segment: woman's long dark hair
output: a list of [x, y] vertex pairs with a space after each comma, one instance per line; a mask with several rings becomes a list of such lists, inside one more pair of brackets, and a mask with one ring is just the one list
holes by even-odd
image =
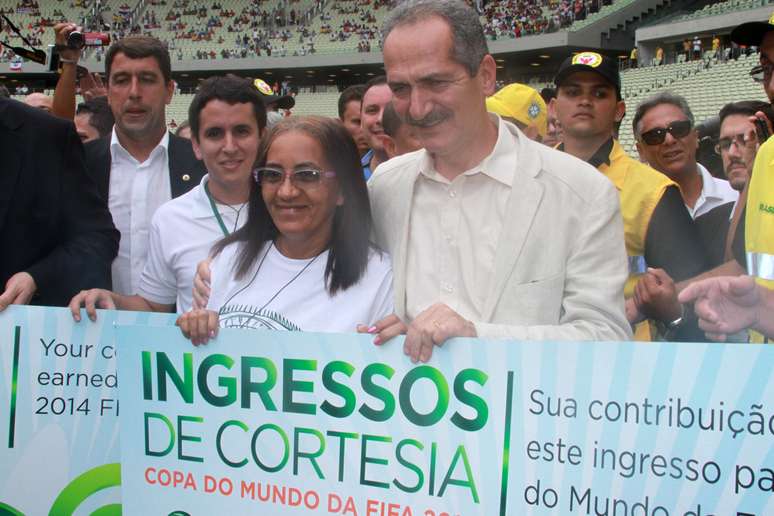
[[[325, 279], [329, 293], [333, 295], [340, 290], [345, 290], [359, 281], [367, 268], [372, 220], [367, 189], [361, 166], [357, 148], [352, 138], [340, 121], [334, 119], [316, 116], [304, 116], [284, 119], [272, 127], [262, 139], [257, 153], [256, 168], [266, 165], [268, 150], [279, 135], [298, 131], [317, 141], [322, 148], [327, 165], [336, 172], [336, 179], [343, 204], [337, 207], [334, 215], [328, 260], [325, 271]], [[220, 253], [228, 244], [244, 241], [244, 245], [238, 254], [234, 271], [237, 279], [244, 277], [258, 258], [260, 252], [267, 242], [274, 240], [279, 234], [262, 197], [260, 185], [252, 181], [249, 201], [247, 221], [243, 227], [220, 241], [214, 246], [214, 255]]]

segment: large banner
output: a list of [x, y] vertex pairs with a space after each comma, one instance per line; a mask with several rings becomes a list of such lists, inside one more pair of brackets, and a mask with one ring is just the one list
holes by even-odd
[[254, 330], [223, 330], [214, 342], [196, 349], [173, 328], [118, 327], [123, 495], [125, 514], [331, 514], [375, 516], [452, 515], [763, 516], [774, 512], [774, 346], [643, 343], [519, 343], [459, 339], [436, 350], [430, 364], [414, 365], [403, 355], [400, 340], [375, 348], [368, 336], [311, 334]]
[[115, 340], [114, 324], [168, 325], [176, 320], [170, 315], [99, 311], [97, 322], [75, 323], [67, 309], [12, 306], [0, 314], [0, 514], [53, 515], [89, 515], [100, 508], [102, 516], [121, 514], [118, 416], [120, 412], [116, 358], [118, 351]]

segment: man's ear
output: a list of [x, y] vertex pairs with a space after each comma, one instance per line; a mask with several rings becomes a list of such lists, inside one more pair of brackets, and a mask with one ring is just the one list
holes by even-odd
[[192, 134], [190, 139], [191, 141], [193, 150], [195, 155], [198, 160], [202, 161], [203, 159], [197, 136]]
[[647, 161], [644, 156], [646, 156], [645, 155], [642, 150], [642, 144], [638, 141], [636, 141], [635, 144], [639, 157], [640, 161], [644, 163], [647, 163]]
[[387, 134], [382, 134], [380, 137], [383, 146], [388, 159], [391, 159], [397, 155], [397, 146], [395, 140]]
[[487, 97], [493, 95], [496, 90], [496, 76], [497, 66], [493, 57], [489, 54], [485, 55], [480, 64], [477, 76], [481, 82], [482, 88]]
[[555, 118], [557, 118], [556, 115], [556, 98], [551, 98], [548, 103], [547, 106], [547, 112], [548, 116]]
[[621, 122], [625, 116], [626, 112], [626, 106], [624, 101], [622, 100], [621, 100], [617, 102], [615, 117], [615, 119], [616, 123]]
[[167, 82], [166, 89], [166, 104], [168, 105], [170, 104], [175, 91], [175, 88], [176, 84], [174, 80], [170, 80]]

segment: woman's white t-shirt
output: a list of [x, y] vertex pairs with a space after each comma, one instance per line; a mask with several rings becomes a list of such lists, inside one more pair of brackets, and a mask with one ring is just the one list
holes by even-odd
[[268, 249], [264, 246], [250, 270], [239, 280], [235, 280], [235, 262], [244, 243], [235, 243], [226, 247], [211, 263], [211, 294], [207, 308], [219, 312], [219, 327], [256, 328], [281, 330], [346, 333], [355, 331], [358, 324], [370, 325], [393, 313], [392, 270], [388, 255], [370, 250], [367, 267], [359, 282], [331, 297], [326, 287], [324, 275], [328, 257], [327, 250], [315, 258], [299, 260], [285, 257], [270, 243]]

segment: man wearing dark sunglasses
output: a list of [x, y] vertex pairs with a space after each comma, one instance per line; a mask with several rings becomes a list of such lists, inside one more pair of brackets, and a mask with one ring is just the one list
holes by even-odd
[[[639, 318], [634, 304], [635, 286], [649, 268], [662, 268], [672, 277], [686, 279], [702, 272], [704, 268], [704, 252], [692, 220], [685, 207], [677, 185], [666, 176], [628, 156], [614, 137], [614, 130], [625, 114], [625, 106], [620, 93], [620, 77], [616, 61], [595, 52], [581, 52], [566, 59], [556, 75], [557, 95], [554, 105], [557, 117], [563, 128], [563, 142], [558, 148], [593, 165], [615, 185], [620, 197], [621, 209], [624, 221], [626, 247], [629, 258], [629, 277], [625, 290], [631, 323]], [[645, 315], [654, 321], [662, 321], [667, 324], [681, 317], [679, 304], [668, 305], [657, 304]], [[671, 340], [691, 340], [696, 338], [696, 326], [685, 325], [670, 335]], [[654, 336], [648, 323], [637, 325], [634, 337], [638, 340], [651, 340]]]
[[666, 175], [679, 185], [685, 205], [693, 219], [720, 205], [737, 200], [738, 193], [724, 180], [713, 177], [706, 168], [696, 161], [696, 152], [698, 148], [698, 135], [694, 125], [694, 118], [686, 100], [681, 96], [667, 92], [663, 92], [653, 96], [639, 105], [633, 119], [633, 128], [638, 152], [641, 158], [652, 167]]

